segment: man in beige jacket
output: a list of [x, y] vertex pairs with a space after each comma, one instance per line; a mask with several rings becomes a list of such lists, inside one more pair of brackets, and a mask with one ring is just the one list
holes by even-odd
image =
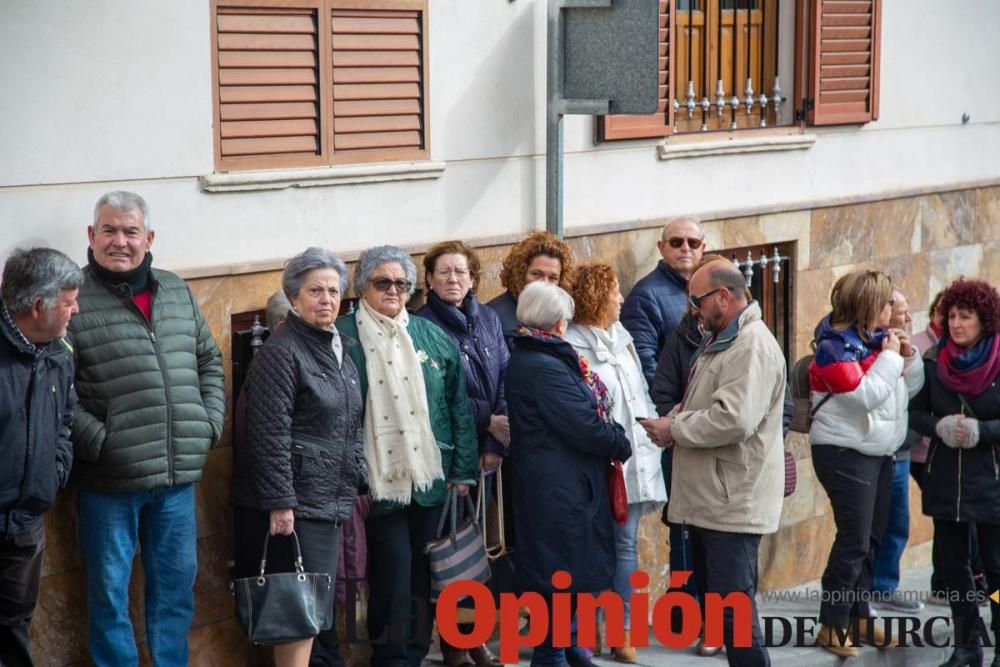
[[[782, 351], [762, 319], [758, 303], [746, 301], [744, 277], [731, 262], [713, 262], [702, 267], [689, 279], [689, 300], [710, 336], [695, 355], [691, 379], [682, 402], [667, 416], [643, 422], [652, 440], [661, 446], [674, 448], [674, 472], [669, 507], [669, 521], [689, 526], [692, 535], [697, 589], [723, 595], [739, 591], [753, 599], [756, 590], [758, 551], [761, 535], [777, 531], [781, 511], [784, 480], [782, 418], [786, 371]], [[724, 637], [729, 665], [757, 666], [770, 664], [753, 604], [752, 647], [733, 648], [732, 610], [725, 611]]]

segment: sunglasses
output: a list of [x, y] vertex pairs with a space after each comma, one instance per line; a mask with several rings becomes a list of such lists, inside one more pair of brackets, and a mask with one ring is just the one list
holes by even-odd
[[675, 249], [679, 249], [686, 243], [690, 249], [695, 250], [701, 247], [703, 242], [702, 239], [696, 238], [672, 237], [667, 241], [670, 246]]
[[390, 287], [395, 286], [398, 292], [403, 293], [409, 292], [412, 287], [413, 283], [405, 279], [398, 279], [394, 280], [386, 277], [379, 277], [371, 280], [370, 283], [376, 290], [383, 292], [388, 291]]
[[712, 295], [718, 292], [723, 289], [723, 287], [719, 287], [703, 294], [696, 296], [689, 296], [689, 302], [693, 308], [700, 309], [701, 304], [703, 300]]

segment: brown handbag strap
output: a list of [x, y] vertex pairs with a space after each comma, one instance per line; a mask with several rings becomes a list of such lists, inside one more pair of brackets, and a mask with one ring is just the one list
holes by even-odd
[[485, 491], [486, 472], [481, 470], [475, 511], [477, 518], [481, 523], [484, 548], [488, 559], [492, 561], [504, 556], [507, 552], [505, 540], [502, 474], [502, 464], [495, 470], [495, 484], [497, 491], [497, 524], [499, 539], [498, 544], [490, 545], [488, 541], [487, 518]]
[[816, 406], [810, 409], [809, 414], [810, 419], [815, 418], [816, 413], [821, 409], [823, 405], [833, 397], [833, 391], [828, 382], [825, 378], [822, 378], [824, 384], [828, 392], [817, 404]]

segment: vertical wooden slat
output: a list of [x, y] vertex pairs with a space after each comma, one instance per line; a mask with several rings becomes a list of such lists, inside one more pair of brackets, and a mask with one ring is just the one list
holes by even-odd
[[[880, 48], [881, 0], [811, 0], [810, 64], [808, 69], [810, 76], [808, 89], [813, 108], [806, 111], [806, 120], [813, 125], [831, 125], [865, 123], [878, 117], [878, 91]], [[848, 62], [856, 66], [868, 65], [868, 76], [856, 76], [857, 69], [822, 67], [833, 62]]]

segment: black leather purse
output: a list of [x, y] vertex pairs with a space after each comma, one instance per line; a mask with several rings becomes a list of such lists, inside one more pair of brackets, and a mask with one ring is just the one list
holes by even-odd
[[332, 612], [333, 578], [329, 573], [305, 573], [298, 537], [292, 532], [296, 556], [294, 573], [265, 574], [269, 535], [265, 535], [259, 576], [233, 580], [231, 590], [234, 597], [236, 617], [245, 636], [256, 644], [277, 645], [313, 637], [332, 626], [333, 616]]

